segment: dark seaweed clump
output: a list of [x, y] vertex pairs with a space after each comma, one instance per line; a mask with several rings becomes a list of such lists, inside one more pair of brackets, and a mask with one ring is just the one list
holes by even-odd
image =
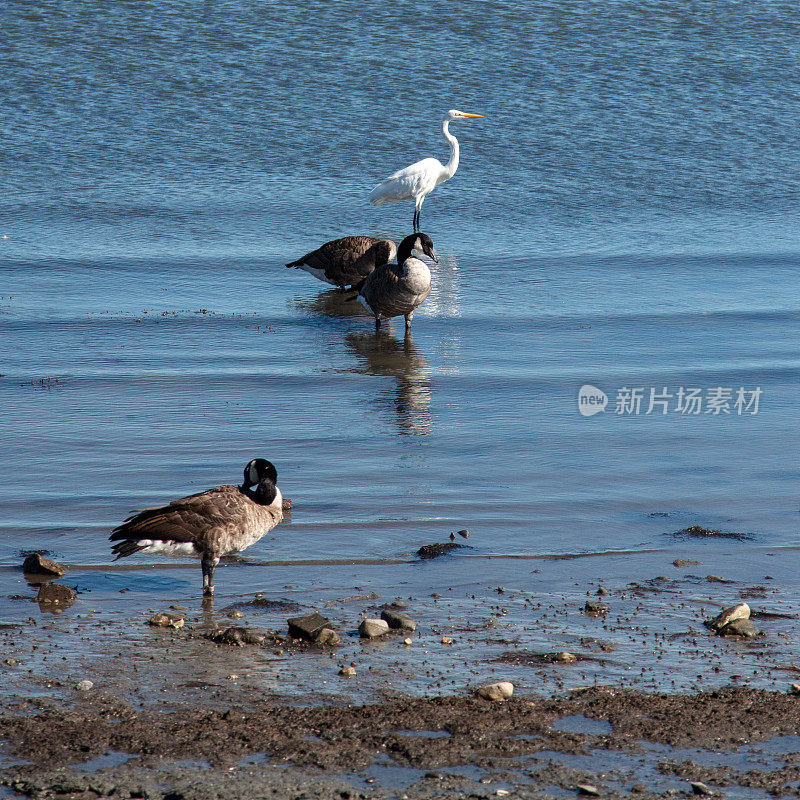
[[699, 538], [711, 537], [736, 540], [741, 541], [751, 540], [756, 537], [751, 533], [729, 532], [725, 532], [713, 529], [709, 529], [698, 525], [693, 525], [675, 532], [671, 535]]

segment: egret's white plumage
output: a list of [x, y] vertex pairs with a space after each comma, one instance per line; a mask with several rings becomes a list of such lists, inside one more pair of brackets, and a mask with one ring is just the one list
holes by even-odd
[[421, 208], [425, 198], [436, 186], [452, 177], [459, 166], [459, 142], [449, 131], [450, 121], [473, 118], [483, 118], [483, 115], [468, 113], [450, 109], [446, 114], [442, 122], [442, 133], [450, 145], [450, 158], [446, 166], [435, 158], [426, 158], [394, 173], [372, 190], [369, 197], [370, 203], [374, 206], [411, 199], [415, 200], [414, 225], [415, 232], [419, 230]]

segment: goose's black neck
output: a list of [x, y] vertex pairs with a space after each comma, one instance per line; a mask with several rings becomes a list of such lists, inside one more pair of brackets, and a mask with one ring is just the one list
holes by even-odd
[[270, 505], [275, 499], [277, 495], [277, 487], [272, 481], [265, 479], [253, 488], [241, 486], [240, 490], [253, 501], [261, 505]]
[[402, 265], [412, 254], [417, 237], [418, 235], [414, 234], [404, 238], [398, 246], [397, 251], [397, 264]]

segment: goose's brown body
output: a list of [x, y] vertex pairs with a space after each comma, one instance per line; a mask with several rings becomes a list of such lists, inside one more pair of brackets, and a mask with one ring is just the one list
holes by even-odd
[[397, 247], [391, 240], [362, 236], [350, 236], [328, 242], [286, 266], [304, 269], [319, 279], [341, 288], [358, 284], [377, 267], [391, 261], [397, 253]]
[[241, 487], [225, 485], [175, 500], [166, 505], [145, 509], [129, 517], [111, 533], [109, 539], [114, 542], [112, 551], [118, 559], [139, 552], [200, 557], [202, 561], [205, 594], [213, 594], [213, 571], [221, 556], [238, 553], [255, 543], [283, 520], [283, 503], [281, 493], [270, 477], [261, 477], [248, 483], [249, 465], [245, 469], [245, 483]]

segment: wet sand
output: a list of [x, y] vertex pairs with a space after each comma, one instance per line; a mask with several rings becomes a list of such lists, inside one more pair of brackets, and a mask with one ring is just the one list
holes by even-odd
[[[800, 772], [800, 698], [787, 690], [800, 676], [800, 654], [792, 633], [797, 619], [779, 590], [731, 578], [734, 559], [714, 565], [726, 575], [711, 575], [693, 558], [665, 565], [672, 572], [627, 582], [573, 580], [571, 588], [550, 592], [551, 579], [567, 584], [573, 559], [535, 561], [527, 589], [502, 584], [502, 559], [481, 562], [461, 553], [424, 562], [348, 566], [360, 570], [364, 585], [331, 587], [346, 565], [318, 565], [330, 579], [327, 588], [221, 596], [203, 605], [197, 597], [159, 605], [124, 587], [114, 604], [83, 593], [65, 610], [36, 606], [34, 585], [13, 601], [19, 622], [3, 626], [2, 781], [12, 796], [86, 798], [99, 796], [177, 798], [321, 797], [496, 797], [574, 797], [580, 784], [594, 786], [604, 797], [669, 797], [690, 794], [695, 780], [728, 797], [796, 796]], [[738, 599], [747, 599], [762, 635], [748, 641], [715, 636], [702, 621]], [[286, 619], [315, 610], [328, 617], [342, 639], [338, 647], [325, 647], [288, 638]], [[397, 631], [372, 642], [358, 638], [357, 623], [396, 601], [419, 625], [413, 633]], [[516, 694], [508, 703], [475, 699], [473, 688], [492, 680], [513, 680]], [[228, 627], [244, 627], [265, 637], [259, 644], [221, 645], [211, 637]], [[155, 611], [167, 611], [184, 622], [181, 628], [153, 628], [146, 623]], [[253, 566], [242, 560], [220, 570], [220, 586], [235, 571]], [[437, 590], [399, 594], [417, 570], [417, 587]], [[575, 663], [560, 663], [556, 654], [566, 649], [577, 657]], [[119, 570], [120, 579], [139, 580], [135, 570]], [[586, 603], [600, 602], [607, 610], [587, 613]], [[60, 582], [68, 586], [80, 570], [73, 567]], [[356, 668], [354, 678], [338, 675], [345, 664]], [[94, 683], [88, 692], [75, 688], [82, 679]], [[637, 555], [630, 554], [626, 568], [635, 572]]]

